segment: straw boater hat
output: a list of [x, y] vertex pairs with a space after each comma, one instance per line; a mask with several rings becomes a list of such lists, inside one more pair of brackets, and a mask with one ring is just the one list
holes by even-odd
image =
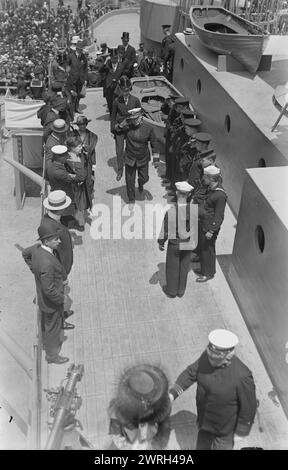
[[193, 34], [193, 29], [191, 28], [186, 27], [186, 29], [182, 32], [185, 34], [189, 35]]
[[60, 133], [64, 133], [68, 131], [68, 126], [63, 119], [57, 119], [53, 122], [52, 127], [52, 132]]
[[123, 423], [137, 427], [140, 422], [154, 421], [160, 423], [170, 414], [171, 408], [168, 392], [168, 380], [164, 373], [160, 368], [150, 365], [145, 364], [135, 366], [126, 371], [122, 376], [119, 383], [116, 397], [112, 402], [114, 413], [119, 420]]
[[71, 203], [71, 197], [67, 196], [65, 192], [61, 190], [56, 190], [50, 192], [47, 198], [45, 198], [43, 202], [43, 206], [47, 209], [51, 211], [56, 211], [64, 209], [68, 207]]

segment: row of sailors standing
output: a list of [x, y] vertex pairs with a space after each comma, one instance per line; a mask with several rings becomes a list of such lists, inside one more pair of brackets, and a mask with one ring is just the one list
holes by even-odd
[[[180, 297], [184, 295], [191, 263], [200, 262], [200, 269], [193, 269], [198, 275], [196, 282], [206, 282], [213, 278], [216, 272], [216, 258], [215, 245], [224, 217], [227, 196], [222, 184], [222, 177], [220, 168], [215, 164], [216, 154], [211, 146], [212, 136], [205, 132], [199, 132], [199, 128], [202, 124], [190, 107], [188, 98], [183, 97], [171, 97], [162, 105], [162, 110], [166, 115], [166, 145], [165, 149], [166, 167], [165, 183], [170, 184], [170, 193], [173, 197], [172, 201], [177, 202], [173, 210], [178, 211], [180, 206], [186, 204], [188, 208], [190, 203], [198, 205], [198, 244], [192, 249], [183, 249], [183, 243], [188, 241], [182, 237], [178, 226], [174, 237], [171, 238], [167, 225], [168, 212], [165, 220], [158, 241], [160, 251], [164, 250], [164, 244], [169, 239], [166, 260], [166, 276], [167, 284], [163, 290], [168, 297]], [[190, 213], [188, 209], [186, 223], [191, 224]]]

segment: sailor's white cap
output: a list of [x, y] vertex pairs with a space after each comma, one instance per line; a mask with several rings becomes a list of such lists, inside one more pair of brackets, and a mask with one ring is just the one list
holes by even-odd
[[57, 155], [61, 155], [66, 153], [68, 149], [67, 148], [65, 145], [56, 145], [51, 148], [52, 153]]
[[181, 182], [176, 182], [175, 185], [176, 189], [180, 192], [184, 193], [188, 193], [192, 191], [194, 189], [192, 185], [191, 185], [186, 181], [179, 181]]
[[139, 108], [134, 108], [130, 110], [126, 111], [133, 116], [135, 114], [137, 114], [141, 112], [142, 108], [141, 107]]
[[207, 175], [212, 176], [220, 174], [221, 170], [217, 167], [213, 165], [210, 165], [205, 168], [204, 169], [204, 174]]
[[211, 332], [208, 336], [209, 342], [216, 348], [222, 350], [228, 350], [232, 349], [237, 345], [239, 341], [237, 336], [233, 333], [228, 330], [224, 329], [216, 329]]

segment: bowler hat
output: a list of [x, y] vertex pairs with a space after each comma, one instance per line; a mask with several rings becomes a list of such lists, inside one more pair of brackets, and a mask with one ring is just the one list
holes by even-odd
[[52, 230], [50, 224], [49, 224], [44, 221], [43, 221], [37, 230], [38, 232], [39, 238], [36, 240], [42, 240], [46, 239], [59, 237], [59, 234], [60, 230]]
[[123, 32], [122, 35], [121, 39], [129, 39], [129, 32]]
[[70, 149], [77, 147], [77, 146], [82, 144], [80, 137], [75, 136], [71, 136], [70, 138], [69, 136], [66, 142], [66, 144], [69, 150]]
[[75, 123], [76, 125], [83, 124], [87, 124], [92, 121], [90, 120], [92, 119], [88, 119], [86, 116], [82, 115], [78, 115]]
[[57, 119], [53, 122], [52, 127], [52, 132], [61, 133], [67, 132], [68, 131], [68, 127], [64, 120], [62, 119]]
[[45, 198], [43, 202], [43, 206], [47, 209], [51, 211], [55, 211], [67, 208], [71, 203], [71, 199], [64, 191], [60, 190], [56, 190], [50, 192], [47, 198]]
[[166, 376], [160, 368], [150, 365], [145, 364], [135, 366], [126, 371], [122, 376], [119, 383], [116, 398], [114, 402], [115, 413], [122, 421], [125, 420], [138, 427], [139, 422], [153, 420], [161, 422], [169, 415], [171, 408], [168, 392], [168, 381]]
[[125, 47], [122, 45], [118, 45], [117, 48], [117, 52], [120, 53], [125, 53]]

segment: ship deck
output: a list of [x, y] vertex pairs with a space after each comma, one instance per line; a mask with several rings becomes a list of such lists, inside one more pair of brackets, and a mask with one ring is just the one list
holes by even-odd
[[[75, 330], [66, 332], [69, 339], [64, 343], [62, 352], [69, 357], [71, 362], [84, 364], [84, 377], [77, 388], [84, 402], [78, 415], [86, 435], [98, 450], [109, 446], [107, 406], [114, 393], [119, 375], [130, 365], [146, 362], [161, 365], [172, 383], [183, 368], [194, 361], [206, 347], [209, 330], [223, 327], [233, 330], [241, 340], [236, 353], [253, 370], [260, 406], [250, 436], [241, 442], [241, 446], [259, 446], [265, 449], [288, 449], [288, 423], [274, 390], [227, 283], [219, 261], [215, 278], [204, 286], [195, 282], [196, 276], [191, 269], [185, 296], [180, 299], [166, 298], [161, 288], [165, 283], [165, 253], [159, 252], [156, 240], [143, 239], [114, 239], [111, 225], [111, 239], [95, 240], [95, 215], [91, 217], [84, 233], [74, 232], [74, 265], [69, 279], [72, 307], [75, 313], [71, 320], [76, 326]], [[39, 198], [27, 198], [23, 210], [16, 212], [13, 194], [13, 170], [1, 160], [0, 175], [0, 194], [3, 202], [0, 206], [1, 228], [1, 271], [0, 278], [2, 304], [1, 325], [29, 353], [31, 349], [31, 335], [33, 320], [34, 281], [14, 244], [28, 246], [35, 242], [40, 213]], [[119, 201], [123, 208], [123, 223], [129, 219], [129, 211], [125, 212], [126, 195], [124, 180], [116, 183], [116, 161], [114, 143], [110, 133], [108, 114], [101, 89], [88, 92], [81, 105], [83, 111], [92, 121], [88, 126], [98, 135], [94, 209], [96, 215], [96, 204], [103, 204], [102, 210], [108, 211], [103, 220], [108, 220]], [[196, 433], [195, 386], [173, 404], [171, 421], [172, 429], [168, 449], [194, 449]], [[2, 381], [1, 394], [8, 397], [24, 417], [28, 407], [23, 374], [8, 362], [8, 356], [1, 350]], [[165, 169], [163, 164], [158, 170], [150, 167], [150, 179], [147, 185], [147, 195], [152, 200], [136, 201], [142, 211], [150, 204], [170, 202], [160, 178]], [[217, 244], [218, 261], [231, 253], [235, 231], [235, 219], [227, 207], [225, 219]], [[43, 389], [58, 386], [65, 376], [68, 365], [48, 365], [43, 361]], [[13, 422], [8, 425], [6, 414], [2, 421], [2, 448], [21, 448], [23, 444]], [[43, 427], [43, 444], [47, 436], [48, 407], [44, 396]], [[11, 155], [11, 147], [8, 143], [4, 155]], [[11, 441], [12, 425], [17, 435]], [[119, 198], [115, 204], [115, 195]]]

